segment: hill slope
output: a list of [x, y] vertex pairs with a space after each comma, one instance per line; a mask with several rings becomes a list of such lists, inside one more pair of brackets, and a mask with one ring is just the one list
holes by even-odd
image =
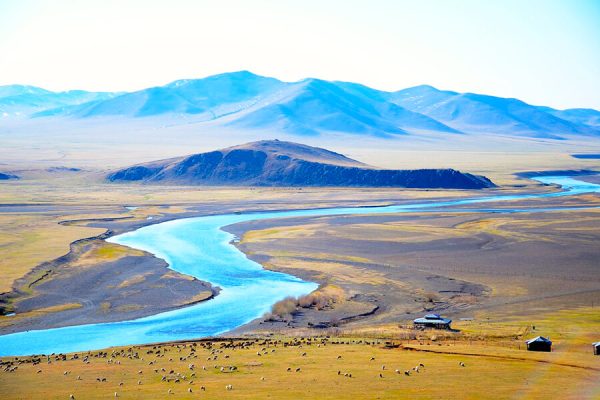
[[[212, 119], [224, 114], [238, 111], [247, 107], [247, 102], [253, 103], [284, 83], [275, 79], [258, 76], [246, 71], [222, 74], [195, 80], [179, 80], [163, 86], [150, 88], [122, 95], [109, 100], [77, 108], [70, 111], [74, 115], [81, 118], [116, 115], [131, 117], [142, 117], [169, 114], [198, 114], [207, 113], [207, 119]], [[228, 106], [229, 110], [219, 110]]]
[[415, 112], [421, 113], [455, 128], [468, 131], [485, 131], [548, 138], [559, 138], [563, 135], [594, 134], [599, 133], [593, 128], [573, 119], [563, 119], [559, 113], [549, 113], [547, 108], [534, 106], [517, 99], [496, 97], [471, 93], [461, 93], [439, 90], [426, 85], [406, 89], [393, 93], [390, 97], [390, 101]]
[[356, 90], [359, 85], [337, 82], [331, 82], [315, 79], [308, 79], [284, 87], [263, 106], [253, 109], [228, 124], [232, 126], [254, 129], [272, 128], [298, 134], [315, 134], [328, 131], [368, 134], [379, 136], [398, 134], [405, 134], [410, 130], [425, 130], [456, 133], [457, 131], [427, 116], [411, 111], [385, 100], [385, 92], [377, 96], [376, 91]]
[[5, 180], [16, 179], [20, 179], [17, 176], [10, 174], [0, 172], [0, 180]]
[[0, 86], [0, 117], [19, 116], [30, 116], [39, 113], [50, 115], [56, 115], [61, 114], [63, 110], [85, 104], [107, 100], [119, 95], [118, 93], [102, 92], [91, 92], [79, 90], [75, 90], [60, 92], [54, 92], [33, 86], [17, 85], [9, 85], [5, 86]]
[[137, 165], [116, 171], [108, 175], [107, 179], [112, 182], [127, 181], [138, 181], [152, 183], [207, 185], [282, 186], [352, 186], [477, 189], [495, 186], [489, 179], [449, 169], [393, 170], [382, 170], [373, 168], [339, 154], [327, 150], [294, 143], [274, 140], [255, 142], [216, 151]]
[[79, 120], [94, 118], [94, 123], [111, 124], [115, 116], [135, 125], [137, 118], [155, 117], [157, 123], [179, 124], [198, 123], [220, 128], [231, 127], [241, 131], [254, 130], [289, 133], [296, 135], [318, 135], [332, 132], [386, 137], [433, 132], [438, 134], [481, 133], [535, 138], [562, 139], [575, 135], [583, 136], [600, 135], [600, 112], [589, 109], [556, 110], [548, 107], [530, 105], [518, 99], [440, 90], [426, 85], [391, 92], [374, 89], [357, 83], [323, 80], [310, 78], [295, 82], [285, 82], [244, 71], [238, 71], [196, 79], [179, 80], [168, 84], [127, 93], [102, 93], [78, 91], [54, 92], [35, 87], [18, 85], [0, 86], [0, 117], [66, 117]]

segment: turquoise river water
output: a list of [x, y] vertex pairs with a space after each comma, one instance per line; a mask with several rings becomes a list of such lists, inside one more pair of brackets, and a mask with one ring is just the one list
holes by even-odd
[[560, 185], [564, 191], [554, 193], [495, 196], [456, 200], [377, 207], [332, 208], [326, 209], [232, 214], [181, 219], [148, 226], [110, 238], [107, 241], [147, 251], [165, 260], [173, 270], [219, 286], [222, 290], [214, 299], [171, 311], [129, 321], [91, 324], [22, 332], [0, 336], [0, 356], [12, 355], [43, 354], [99, 349], [114, 346], [189, 339], [218, 335], [247, 323], [269, 311], [274, 303], [288, 296], [299, 296], [309, 293], [317, 288], [317, 284], [305, 281], [290, 275], [266, 270], [259, 264], [250, 260], [230, 242], [235, 238], [220, 228], [244, 221], [290, 217], [359, 214], [401, 213], [472, 204], [469, 211], [504, 212], [545, 212], [553, 209], [507, 209], [497, 210], [481, 207], [481, 203], [566, 196], [591, 192], [600, 192], [600, 185], [583, 182], [570, 177], [555, 176], [535, 178], [540, 182]]

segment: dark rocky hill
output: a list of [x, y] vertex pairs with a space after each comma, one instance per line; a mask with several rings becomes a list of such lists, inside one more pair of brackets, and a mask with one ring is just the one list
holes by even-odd
[[0, 180], [18, 179], [20, 178], [18, 176], [0, 172]]
[[450, 169], [390, 170], [377, 169], [328, 150], [295, 143], [274, 140], [254, 142], [221, 150], [136, 165], [116, 171], [108, 175], [107, 179], [112, 182], [133, 181], [170, 184], [253, 186], [343, 186], [477, 189], [496, 186], [487, 178]]

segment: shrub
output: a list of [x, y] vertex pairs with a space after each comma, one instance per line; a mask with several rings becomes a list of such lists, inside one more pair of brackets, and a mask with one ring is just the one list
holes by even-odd
[[288, 297], [278, 302], [273, 305], [271, 313], [280, 317], [283, 318], [286, 316], [291, 315], [295, 310], [296, 312], [297, 300], [292, 297]]
[[431, 302], [432, 303], [440, 300], [440, 297], [438, 293], [434, 292], [426, 292], [425, 291], [424, 296], [427, 302]]
[[321, 310], [329, 306], [342, 300], [343, 298], [343, 291], [337, 287], [331, 286], [325, 286], [319, 290], [310, 294], [303, 296], [298, 299], [298, 306], [304, 308], [309, 308], [313, 307], [317, 309], [317, 310]]

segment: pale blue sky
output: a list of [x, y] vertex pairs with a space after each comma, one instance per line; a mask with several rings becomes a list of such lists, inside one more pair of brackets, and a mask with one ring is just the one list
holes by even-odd
[[31, 84], [54, 90], [78, 88], [93, 90], [133, 90], [163, 84], [180, 78], [197, 78], [217, 73], [246, 69], [259, 74], [290, 80], [312, 77], [359, 82], [381, 89], [394, 90], [425, 83], [441, 88], [519, 98], [528, 102], [561, 108], [574, 107], [600, 108], [600, 0], [458, 0], [434, 1], [368, 0], [236, 1], [146, 0], [134, 1], [0, 0], [0, 84]]

